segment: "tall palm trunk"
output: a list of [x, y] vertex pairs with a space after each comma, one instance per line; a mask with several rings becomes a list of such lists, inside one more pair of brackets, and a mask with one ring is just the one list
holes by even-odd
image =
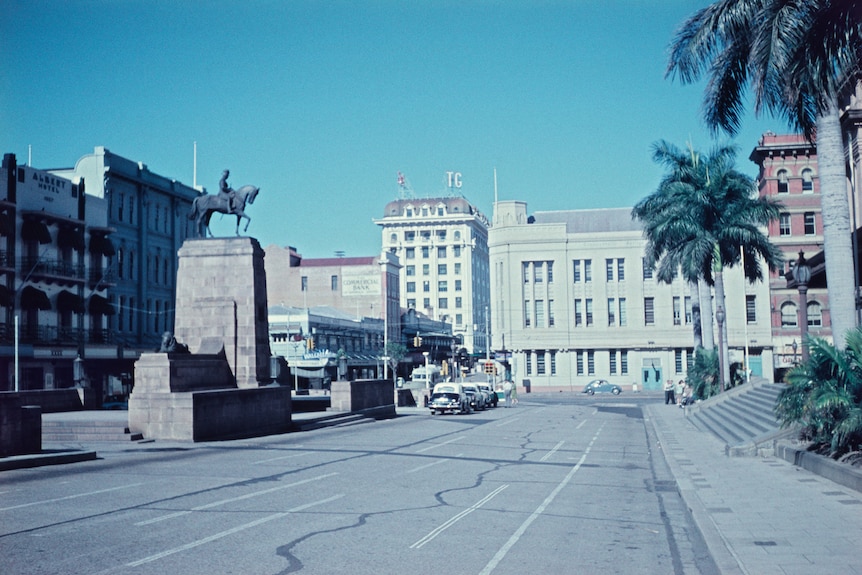
[[703, 346], [701, 319], [701, 313], [699, 287], [697, 282], [690, 282], [689, 287], [691, 302], [692, 323], [694, 347], [695, 350]]
[[727, 308], [725, 298], [722, 265], [720, 260], [714, 273], [716, 309], [722, 308], [725, 313], [725, 320], [721, 323], [719, 323], [718, 328], [721, 332], [719, 336], [719, 340], [722, 345], [718, 351], [720, 360], [723, 366], [720, 370], [722, 379], [720, 383], [720, 389], [723, 391], [728, 389], [729, 373], [729, 347], [727, 323]]
[[820, 184], [824, 245], [831, 325], [834, 344], [837, 349], [844, 350], [846, 334], [856, 327], [855, 288], [854, 269], [851, 242], [850, 215], [847, 191], [843, 143], [838, 105], [832, 101], [825, 111], [821, 112], [816, 118], [818, 167]]
[[708, 350], [714, 349], [713, 318], [713, 309], [710, 285], [701, 277], [698, 281], [701, 313], [701, 330], [703, 347]]

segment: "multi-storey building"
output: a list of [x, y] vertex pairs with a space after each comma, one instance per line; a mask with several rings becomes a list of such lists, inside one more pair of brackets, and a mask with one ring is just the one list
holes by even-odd
[[[538, 212], [528, 216], [526, 203], [518, 201], [497, 202], [489, 238], [491, 277], [492, 338], [494, 350], [507, 352], [516, 384], [529, 380], [533, 389], [580, 390], [590, 379], [601, 378], [631, 388], [634, 383], [641, 389], [659, 389], [665, 379], [683, 379], [693, 358], [693, 320], [689, 284], [678, 277], [669, 285], [657, 282], [651, 269], [644, 265], [645, 240], [640, 223], [631, 218], [631, 208]], [[772, 356], [768, 286], [765, 282], [747, 283], [738, 268], [725, 270], [726, 312], [731, 362], [747, 363], [753, 374], [772, 379]]]
[[[163, 331], [173, 331], [177, 251], [185, 239], [194, 235], [194, 224], [188, 217], [192, 202], [201, 192], [177, 181], [150, 171], [145, 164], [121, 157], [102, 147], [96, 147], [93, 153], [81, 157], [73, 168], [50, 170], [52, 174], [77, 182], [83, 182], [88, 203], [97, 202], [104, 207], [103, 241], [90, 244], [90, 251], [100, 250], [105, 257], [104, 276], [97, 285], [108, 287], [104, 302], [99, 308], [105, 317], [102, 327], [110, 336], [112, 345], [110, 357], [100, 357], [88, 352], [84, 355], [85, 368], [93, 381], [116, 393], [117, 382], [124, 382], [127, 393], [131, 380], [134, 362], [142, 353], [157, 350]], [[110, 239], [104, 237], [110, 231]]]
[[749, 158], [759, 166], [758, 186], [760, 197], [769, 197], [781, 202], [782, 208], [778, 219], [769, 226], [770, 241], [782, 250], [785, 260], [784, 266], [769, 276], [772, 337], [776, 352], [774, 357], [777, 376], [800, 359], [802, 345], [800, 323], [802, 317], [798, 292], [793, 282], [788, 288], [788, 277], [802, 252], [812, 270], [812, 279], [807, 292], [807, 322], [809, 335], [831, 339], [828, 293], [826, 287], [823, 254], [823, 228], [819, 180], [817, 176], [817, 147], [799, 134], [778, 135], [767, 131], [761, 138]]
[[451, 324], [453, 332], [462, 339], [464, 347], [473, 354], [484, 355], [488, 349], [486, 334], [490, 319], [490, 295], [488, 257], [488, 222], [486, 217], [463, 197], [403, 198], [386, 204], [383, 218], [373, 220], [382, 228], [382, 243], [384, 251], [397, 255], [403, 267], [400, 279], [401, 307], [415, 310], [432, 319]]

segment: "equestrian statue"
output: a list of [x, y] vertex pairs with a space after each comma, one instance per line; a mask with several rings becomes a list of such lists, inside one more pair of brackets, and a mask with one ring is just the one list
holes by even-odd
[[210, 195], [205, 192], [194, 199], [188, 218], [196, 221], [195, 228], [198, 237], [214, 237], [209, 227], [210, 219], [214, 212], [230, 215], [236, 215], [237, 220], [236, 229], [236, 236], [240, 235], [239, 229], [242, 218], [247, 219], [243, 232], [247, 231], [251, 219], [244, 211], [246, 205], [252, 205], [259, 191], [258, 187], [250, 185], [245, 185], [236, 190], [231, 189], [227, 181], [230, 174], [229, 170], [225, 170], [219, 183], [219, 192], [215, 195]]

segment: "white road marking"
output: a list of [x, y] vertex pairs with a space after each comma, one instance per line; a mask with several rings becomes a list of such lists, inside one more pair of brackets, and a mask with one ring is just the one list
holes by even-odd
[[274, 461], [299, 457], [310, 455], [316, 452], [302, 452], [304, 453], [299, 453], [277, 457], [263, 460], [255, 461], [251, 464], [255, 464], [268, 463]]
[[591, 440], [580, 459], [577, 463], [567, 475], [532, 514], [528, 517], [479, 574], [480, 575], [489, 575], [503, 559], [508, 552], [518, 541], [528, 528], [544, 511], [553, 501], [559, 493], [571, 480], [583, 464], [592, 448], [600, 433], [602, 428], [600, 427]]
[[485, 497], [470, 507], [457, 514], [433, 530], [428, 534], [410, 546], [411, 549], [418, 549], [433, 540], [438, 535], [453, 525], [461, 519], [479, 508], [508, 487], [508, 485], [502, 485]]
[[125, 566], [134, 567], [166, 557], [170, 555], [191, 549], [199, 546], [265, 523], [314, 506], [330, 502], [338, 499], [344, 496], [344, 494], [339, 494], [322, 500], [301, 505], [286, 512], [282, 512], [270, 515], [248, 523], [215, 534], [157, 554], [126, 564]]
[[511, 417], [504, 420], [503, 420], [494, 427], [501, 427], [509, 424], [520, 419], [520, 417]]
[[581, 428], [587, 421], [588, 420], [584, 419], [577, 425], [575, 429], [577, 430]]
[[38, 505], [52, 503], [100, 494], [135, 487], [142, 485], [144, 483], [136, 483], [132, 484], [94, 491], [88, 492], [57, 498], [39, 501], [36, 501], [24, 504], [0, 508], [1, 511], [13, 510]]
[[417, 453], [422, 453], [438, 447], [439, 447], [464, 439], [464, 435], [460, 437], [457, 437], [441, 443], [436, 443], [422, 449], [415, 452]]
[[134, 524], [136, 526], [142, 526], [189, 514], [195, 511], [199, 511], [259, 496], [293, 487], [332, 476], [337, 475], [337, 472], [327, 474], [303, 480], [296, 482], [246, 494], [241, 496], [218, 501], [195, 507], [188, 510], [179, 511], [147, 520], [141, 521]]
[[[405, 473], [414, 473], [428, 468], [438, 464], [444, 463], [451, 460], [447, 458], [448, 459], [441, 459], [409, 470]], [[462, 457], [463, 453], [455, 455], [455, 458]]]
[[560, 441], [555, 447], [541, 458], [540, 461], [543, 462], [550, 458], [554, 453], [560, 449], [565, 442], [564, 441]]

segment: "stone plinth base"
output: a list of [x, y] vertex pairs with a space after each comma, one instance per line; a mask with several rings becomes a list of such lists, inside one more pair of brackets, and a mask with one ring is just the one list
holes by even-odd
[[144, 353], [135, 363], [135, 388], [133, 394], [141, 392], [189, 392], [236, 388], [230, 366], [223, 353], [214, 355], [162, 353]]
[[249, 389], [235, 389], [189, 392], [140, 392], [136, 389], [129, 400], [129, 428], [132, 433], [140, 433], [147, 439], [190, 441], [210, 441], [254, 437], [289, 432], [291, 427], [291, 390], [287, 387], [272, 386]]
[[357, 380], [355, 381], [333, 381], [331, 385], [331, 410], [336, 411], [361, 412], [366, 413], [378, 418], [394, 417], [396, 413], [394, 399], [394, 386], [392, 380]]

